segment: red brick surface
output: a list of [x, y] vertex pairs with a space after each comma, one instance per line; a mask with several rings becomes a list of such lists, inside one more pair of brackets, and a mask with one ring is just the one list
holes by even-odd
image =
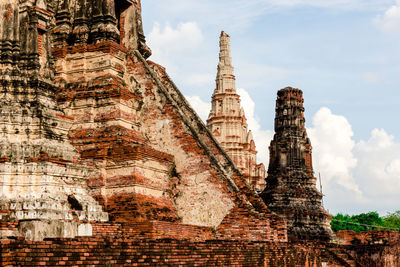
[[[70, 239], [50, 239], [40, 242], [31, 242], [20, 240], [1, 240], [1, 259], [0, 266], [146, 266], [268, 266], [272, 267], [293, 266], [313, 267], [326, 265], [331, 267], [342, 266], [386, 266], [395, 267], [399, 266], [398, 255], [399, 246], [384, 246], [380, 245], [365, 247], [339, 246], [332, 244], [310, 243], [252, 242], [247, 241], [206, 239], [212, 237], [213, 233], [201, 228], [187, 226], [176, 228], [170, 228], [171, 224], [163, 222], [149, 222], [129, 225], [111, 224], [99, 224], [94, 227], [94, 237], [90, 237]], [[158, 234], [167, 231], [171, 234], [182, 238], [167, 238], [157, 239]], [[196, 231], [198, 235], [198, 240], [187, 238], [186, 233]]]
[[342, 230], [335, 234], [338, 240], [342, 244], [348, 245], [355, 244], [357, 245], [362, 244], [394, 244], [400, 242], [400, 232], [396, 232], [388, 230], [375, 230], [363, 232], [358, 232], [347, 230]]

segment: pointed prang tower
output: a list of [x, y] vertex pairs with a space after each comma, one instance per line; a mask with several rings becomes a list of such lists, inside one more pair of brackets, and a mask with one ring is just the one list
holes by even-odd
[[330, 216], [324, 209], [321, 202], [322, 198], [322, 194], [316, 189], [316, 179], [313, 174], [312, 159], [312, 147], [306, 132], [305, 123], [302, 91], [298, 89], [288, 87], [278, 91], [278, 95], [276, 103], [275, 134], [270, 146], [270, 159], [265, 189], [261, 195], [268, 207], [287, 221], [289, 239], [294, 240], [318, 240], [327, 241], [331, 239], [332, 233], [330, 226]]
[[217, 140], [231, 158], [235, 164], [246, 178], [253, 189], [261, 191], [265, 186], [264, 180], [265, 174], [265, 169], [263, 164], [256, 164], [256, 158], [257, 152], [251, 131], [249, 131], [244, 111], [240, 103], [240, 96], [236, 93], [236, 88], [234, 72], [230, 50], [230, 36], [222, 31], [220, 38], [220, 48], [218, 70], [216, 80], [216, 88], [212, 97], [212, 107], [207, 122], [207, 126]]

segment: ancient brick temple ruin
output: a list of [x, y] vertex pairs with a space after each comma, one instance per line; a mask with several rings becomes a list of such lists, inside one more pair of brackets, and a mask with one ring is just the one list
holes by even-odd
[[[391, 264], [399, 261], [399, 245], [391, 238], [389, 243], [355, 247], [324, 242], [328, 235], [312, 235], [308, 240], [290, 241], [292, 221], [276, 215], [253, 190], [244, 176], [194, 111], [168, 76], [164, 68], [148, 60], [151, 51], [146, 44], [142, 26], [140, 0], [0, 0], [0, 266], [178, 266], [350, 266], [367, 263]], [[310, 216], [308, 220], [318, 226], [327, 222]], [[307, 194], [300, 194], [297, 199], [306, 203]]]
[[236, 84], [232, 62], [230, 44], [230, 36], [224, 32], [221, 32], [220, 41], [220, 48], [218, 68], [216, 80], [216, 87], [212, 96], [212, 107], [207, 122], [207, 126], [214, 136], [230, 157], [254, 190], [261, 191], [265, 188], [265, 168], [263, 163], [257, 164], [257, 153], [251, 130], [248, 129], [246, 117], [243, 109], [240, 103], [240, 97], [236, 91]]
[[211, 233], [223, 240], [234, 236], [248, 240], [283, 241], [287, 239], [285, 222], [271, 212], [251, 189], [226, 153], [217, 143], [165, 72], [164, 68], [146, 59], [152, 54], [145, 42], [141, 21], [140, 2], [101, 0], [26, 1], [8, 0], [1, 2], [1, 115], [1, 154], [0, 172], [2, 236], [38, 241], [48, 238], [69, 238], [92, 235], [107, 222], [114, 227], [116, 222], [145, 225], [152, 231], [159, 231], [173, 236], [177, 228], [187, 229], [188, 235], [205, 232], [203, 239]]
[[330, 228], [330, 221], [331, 217], [324, 209], [321, 203], [322, 195], [316, 188], [316, 179], [314, 176], [312, 164], [312, 146], [306, 132], [303, 102], [304, 102], [302, 90], [288, 87], [278, 91], [278, 96], [276, 102], [275, 133], [274, 137], [270, 145], [270, 161], [268, 171], [268, 176], [266, 180], [267, 185], [261, 196], [269, 208], [278, 214], [288, 222], [288, 238], [302, 240], [309, 239], [330, 240], [332, 237], [332, 232]]

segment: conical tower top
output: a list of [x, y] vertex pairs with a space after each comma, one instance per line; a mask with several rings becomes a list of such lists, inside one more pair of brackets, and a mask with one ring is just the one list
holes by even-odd
[[220, 39], [220, 43], [219, 66], [221, 67], [225, 67], [229, 66], [232, 67], [232, 73], [231, 73], [233, 76], [233, 70], [231, 54], [230, 37], [230, 36], [223, 31], [221, 33]]
[[230, 40], [230, 36], [222, 30], [220, 37], [220, 50], [219, 57], [218, 70], [216, 80], [216, 89], [215, 93], [224, 93], [228, 91], [235, 92], [236, 90], [234, 71], [232, 63], [231, 52]]

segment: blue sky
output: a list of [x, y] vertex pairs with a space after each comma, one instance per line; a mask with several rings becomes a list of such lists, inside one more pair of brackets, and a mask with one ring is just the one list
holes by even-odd
[[215, 87], [215, 79], [218, 56], [218, 40], [221, 29], [231, 35], [233, 61], [237, 83], [249, 124], [253, 130], [260, 159], [268, 166], [268, 146], [272, 135], [276, 94], [277, 90], [287, 86], [299, 87], [304, 93], [308, 133], [313, 144], [314, 170], [322, 174], [326, 208], [333, 213], [340, 212], [355, 213], [375, 210], [383, 214], [390, 211], [400, 210], [400, 128], [399, 122], [400, 42], [400, 3], [392, 0], [175, 0], [143, 0], [143, 21], [148, 43], [153, 50], [153, 55], [150, 59], [166, 67], [167, 71], [202, 118], [206, 118], [212, 93]]

